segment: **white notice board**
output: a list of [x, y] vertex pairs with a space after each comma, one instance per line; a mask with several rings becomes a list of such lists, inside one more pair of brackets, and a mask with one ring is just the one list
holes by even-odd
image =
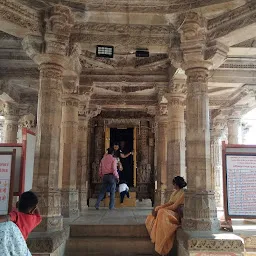
[[24, 174], [23, 181], [24, 179], [23, 186], [23, 191], [28, 191], [32, 189], [33, 182], [34, 166], [35, 151], [36, 143], [36, 138], [35, 133], [24, 128], [22, 132], [23, 134], [23, 149], [24, 159], [23, 166]]
[[227, 216], [234, 218], [256, 218], [256, 155], [250, 154], [240, 154], [230, 153], [225, 155], [226, 168], [225, 169], [226, 180], [225, 184], [226, 190], [226, 198]]
[[14, 171], [15, 163], [15, 149], [12, 153], [8, 152], [1, 152], [0, 155], [0, 215], [6, 215], [10, 211], [10, 207], [12, 202], [13, 186]]
[[14, 195], [18, 195], [22, 193], [21, 189], [22, 177], [22, 153], [23, 149], [22, 148], [22, 144], [10, 144], [0, 143], [0, 152], [8, 152], [12, 153], [14, 149], [16, 150], [15, 165], [14, 184], [13, 190], [14, 194]]

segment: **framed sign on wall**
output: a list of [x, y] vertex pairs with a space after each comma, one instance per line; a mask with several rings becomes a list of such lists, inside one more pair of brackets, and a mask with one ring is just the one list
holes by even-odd
[[225, 212], [226, 218], [254, 219], [256, 218], [256, 152], [256, 146], [236, 145], [223, 145], [223, 174], [224, 194]]
[[11, 152], [0, 152], [0, 215], [6, 215], [11, 210], [13, 197], [14, 180], [15, 164], [16, 151], [15, 149]]

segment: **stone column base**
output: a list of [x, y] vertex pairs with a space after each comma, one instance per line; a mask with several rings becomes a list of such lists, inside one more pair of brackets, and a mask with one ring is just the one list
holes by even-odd
[[52, 231], [58, 231], [63, 229], [63, 218], [61, 215], [61, 197], [60, 192], [59, 190], [39, 191], [35, 190], [38, 197], [39, 205], [40, 212], [43, 218], [41, 223], [36, 227], [35, 231], [39, 232]]
[[66, 242], [69, 236], [69, 227], [67, 226], [66, 225], [62, 231], [52, 232], [32, 232], [29, 237], [27, 241], [28, 246], [33, 256], [39, 255], [48, 256], [64, 256], [65, 252]]
[[153, 193], [155, 193], [154, 196], [154, 207], [161, 205], [161, 191], [162, 190], [158, 189]]
[[86, 190], [81, 190], [83, 191], [79, 191], [79, 206], [80, 214], [86, 212], [84, 211], [88, 210], [88, 194]]
[[220, 228], [219, 220], [217, 218], [217, 210], [215, 202], [215, 193], [211, 191], [195, 192], [191, 192], [189, 191], [185, 193], [185, 197], [184, 216], [182, 222], [182, 228], [187, 231], [200, 231], [217, 232]]
[[61, 214], [66, 218], [75, 218], [79, 216], [78, 201], [78, 192], [75, 188], [74, 190], [68, 189], [62, 189], [61, 192]]
[[244, 246], [243, 239], [233, 234], [223, 233], [219, 233], [213, 234], [209, 232], [187, 232], [180, 229], [177, 232], [178, 256], [242, 256], [244, 252]]

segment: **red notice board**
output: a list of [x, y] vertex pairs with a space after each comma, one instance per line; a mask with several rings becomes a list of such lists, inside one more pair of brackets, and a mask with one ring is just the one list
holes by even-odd
[[223, 178], [225, 217], [227, 218], [256, 219], [256, 145], [235, 145], [227, 144], [226, 145], [224, 141], [222, 144]]

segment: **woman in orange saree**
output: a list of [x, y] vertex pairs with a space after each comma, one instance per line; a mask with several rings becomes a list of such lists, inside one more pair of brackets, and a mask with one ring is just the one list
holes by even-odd
[[184, 204], [184, 191], [183, 189], [187, 184], [183, 178], [178, 176], [173, 179], [174, 191], [171, 196], [169, 201], [165, 204], [157, 207], [153, 210], [152, 215], [148, 216], [145, 223], [152, 242], [155, 244], [155, 251], [161, 255], [167, 255], [173, 247], [173, 243], [175, 238], [175, 233], [177, 229], [180, 225], [180, 217], [177, 211], [180, 206]]

